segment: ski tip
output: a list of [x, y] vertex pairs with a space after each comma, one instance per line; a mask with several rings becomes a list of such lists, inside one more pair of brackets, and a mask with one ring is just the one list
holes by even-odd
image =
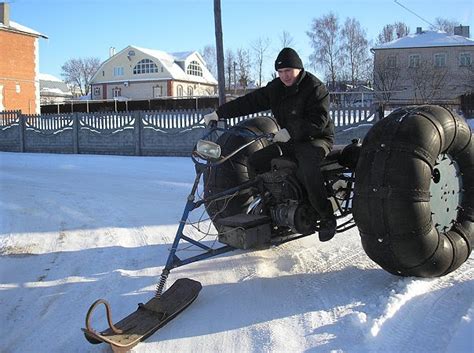
[[81, 328], [87, 341], [92, 344], [99, 344], [103, 342], [103, 341], [96, 338], [95, 338], [96, 336], [90, 333], [91, 332], [84, 328]]
[[198, 281], [188, 278], [179, 278], [181, 279], [177, 279], [174, 284], [179, 285], [188, 286], [186, 287], [191, 287], [198, 290], [199, 292], [202, 288], [202, 284]]
[[[110, 344], [114, 351], [126, 349], [129, 349], [148, 337], [175, 317], [190, 305], [197, 297], [202, 287], [200, 282], [187, 278], [180, 278], [173, 283], [171, 287], [158, 298], [157, 297], [151, 298], [146, 304], [140, 304], [137, 310], [115, 324], [112, 320], [110, 307], [105, 300], [98, 300], [90, 308], [86, 317], [86, 328], [82, 329], [87, 341], [93, 344], [97, 344], [103, 342]], [[103, 331], [95, 331], [89, 323], [91, 314], [100, 303], [105, 305], [109, 327]]]

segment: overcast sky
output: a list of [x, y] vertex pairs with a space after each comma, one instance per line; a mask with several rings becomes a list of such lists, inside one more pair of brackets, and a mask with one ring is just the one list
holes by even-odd
[[[50, 39], [40, 39], [40, 72], [60, 76], [62, 66], [69, 58], [98, 57], [102, 60], [108, 59], [109, 47], [115, 47], [117, 52], [130, 45], [172, 52], [200, 50], [206, 45], [215, 45], [213, 0], [8, 0], [10, 4], [10, 19], [40, 32]], [[357, 19], [366, 31], [369, 40], [374, 40], [386, 24], [402, 21], [408, 25], [412, 33], [419, 27], [427, 28], [438, 17], [450, 19], [471, 27], [471, 38], [474, 31], [473, 0], [398, 0], [398, 4], [392, 0], [221, 0], [224, 43], [224, 49], [250, 48], [250, 44], [259, 38], [269, 38], [271, 42], [265, 75], [271, 74], [275, 56], [281, 48], [281, 35], [283, 31], [289, 32], [294, 39], [294, 47], [300, 54], [306, 65], [312, 50], [306, 33], [310, 28], [312, 20], [333, 11], [339, 18], [341, 24], [349, 17]]]

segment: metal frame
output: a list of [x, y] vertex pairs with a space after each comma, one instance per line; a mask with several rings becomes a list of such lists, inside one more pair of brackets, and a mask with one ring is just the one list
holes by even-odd
[[[231, 157], [250, 144], [262, 138], [268, 138], [270, 135], [259, 135], [247, 130], [232, 129], [232, 133], [238, 135], [246, 137], [253, 137], [252, 141], [218, 161], [213, 162], [209, 161], [205, 163], [200, 162], [196, 156], [192, 153], [192, 159], [195, 164], [196, 174], [194, 182], [190, 193], [188, 196], [178, 228], [164, 268], [162, 272], [160, 281], [157, 287], [155, 297], [160, 297], [164, 288], [167, 278], [171, 270], [178, 267], [226, 253], [237, 249], [229, 245], [223, 245], [216, 248], [212, 248], [200, 241], [190, 238], [183, 233], [189, 214], [194, 210], [205, 204], [215, 200], [259, 184], [262, 180], [258, 177], [248, 181], [237, 186], [224, 191], [196, 201], [196, 194], [201, 178], [206, 170], [215, 167], [224, 162]], [[338, 173], [337, 179], [347, 181], [347, 186], [348, 192], [343, 200], [337, 199], [333, 193], [329, 194], [335, 200], [339, 213], [338, 218], [344, 217], [351, 213], [351, 208], [350, 204], [354, 178], [353, 172], [343, 167]], [[178, 257], [177, 253], [179, 244], [183, 241], [187, 242], [203, 250], [200, 254], [184, 258]], [[279, 245], [287, 242], [305, 237], [311, 234], [304, 235], [291, 233], [289, 234], [276, 237], [271, 239], [271, 245]], [[338, 226], [337, 232], [343, 232], [355, 226], [353, 219], [351, 219]], [[207, 138], [211, 135], [229, 131], [224, 124], [224, 128], [215, 126], [202, 138]], [[344, 173], [351, 173], [351, 176], [345, 176]]]
[[[188, 197], [170, 252], [165, 266], [165, 270], [169, 271], [174, 268], [225, 253], [236, 249], [227, 245], [217, 248], [212, 248], [183, 234], [184, 228], [189, 215], [194, 209], [198, 208], [204, 204], [247, 188], [255, 185], [260, 182], [258, 178], [247, 182], [235, 187], [200, 200], [195, 201], [195, 195], [202, 175], [206, 167], [202, 167], [202, 165], [196, 165], [197, 171], [194, 183], [190, 194]], [[181, 239], [202, 249], [205, 252], [185, 259], [180, 259], [176, 254]]]

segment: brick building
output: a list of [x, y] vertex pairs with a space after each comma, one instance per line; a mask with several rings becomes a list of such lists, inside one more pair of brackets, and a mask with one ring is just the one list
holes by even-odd
[[440, 31], [423, 31], [421, 27], [417, 28], [417, 32], [377, 46], [372, 49], [374, 56], [374, 85], [378, 100], [386, 102], [405, 104], [420, 104], [424, 103], [441, 104], [460, 104], [462, 99], [465, 95], [473, 92], [474, 86], [474, 40], [469, 37], [469, 26], [459, 26], [454, 28], [454, 36]]
[[39, 38], [47, 38], [46, 36], [31, 29], [10, 20], [9, 17], [9, 3], [0, 3], [0, 111], [9, 110], [20, 110], [25, 114], [36, 114], [40, 112], [40, 88], [38, 75], [39, 73], [39, 51], [38, 42]]

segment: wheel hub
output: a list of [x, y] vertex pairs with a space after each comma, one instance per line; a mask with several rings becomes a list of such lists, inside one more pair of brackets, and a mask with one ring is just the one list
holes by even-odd
[[432, 215], [432, 221], [438, 231], [445, 232], [451, 228], [457, 217], [458, 209], [462, 200], [462, 180], [457, 162], [452, 159], [448, 154], [438, 156], [432, 175], [432, 180], [430, 186], [430, 204]]

